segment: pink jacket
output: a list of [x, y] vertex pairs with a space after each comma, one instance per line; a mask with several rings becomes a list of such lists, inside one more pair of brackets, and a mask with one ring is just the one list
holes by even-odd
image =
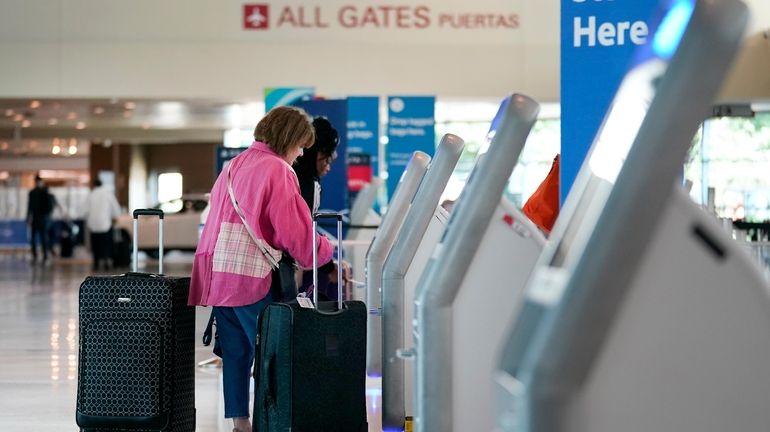
[[[227, 306], [231, 307], [253, 304], [268, 295], [271, 283], [271, 271], [269, 263], [247, 233], [229, 198], [227, 187], [227, 172], [225, 168], [216, 181], [210, 195], [210, 210], [194, 258], [188, 303], [194, 305]], [[286, 251], [304, 268], [312, 267], [312, 222], [310, 211], [301, 195], [296, 174], [290, 166], [264, 143], [254, 142], [252, 146], [231, 161], [233, 191], [249, 226], [274, 257], [280, 258], [282, 251]], [[319, 264], [325, 264], [332, 259], [333, 247], [326, 237], [318, 236], [317, 247]]]

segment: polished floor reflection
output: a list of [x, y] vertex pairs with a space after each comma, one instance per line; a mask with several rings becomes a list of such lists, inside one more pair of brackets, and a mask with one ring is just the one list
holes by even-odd
[[[78, 287], [90, 270], [90, 263], [86, 260], [56, 261], [49, 266], [31, 265], [24, 254], [2, 253], [0, 257], [0, 354], [0, 431], [78, 431], [75, 421], [75, 401], [77, 389], [78, 325]], [[233, 426], [222, 418], [221, 369], [214, 367], [198, 367], [196, 373], [197, 431], [231, 432]], [[370, 381], [367, 390], [370, 431], [381, 430], [379, 417], [380, 401], [379, 381]], [[181, 276], [190, 274], [189, 256], [172, 256], [165, 262], [166, 274]], [[196, 333], [201, 334], [210, 313], [208, 309], [198, 308]], [[196, 361], [201, 362], [211, 357], [210, 347], [203, 346], [198, 338], [196, 349]]]

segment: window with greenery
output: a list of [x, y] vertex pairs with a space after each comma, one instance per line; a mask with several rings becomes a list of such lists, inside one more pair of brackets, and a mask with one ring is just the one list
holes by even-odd
[[685, 168], [685, 177], [693, 182], [691, 196], [698, 203], [708, 206], [708, 189], [713, 187], [715, 195], [714, 200], [716, 214], [721, 217], [757, 222], [770, 220], [770, 113], [761, 113], [752, 118], [717, 118], [706, 121], [697, 135]]

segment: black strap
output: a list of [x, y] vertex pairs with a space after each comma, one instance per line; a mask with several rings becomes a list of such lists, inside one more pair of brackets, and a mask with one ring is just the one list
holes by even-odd
[[202, 341], [204, 346], [209, 346], [213, 339], [213, 328], [215, 321], [215, 316], [213, 308], [212, 309], [211, 314], [206, 327], [203, 334]]

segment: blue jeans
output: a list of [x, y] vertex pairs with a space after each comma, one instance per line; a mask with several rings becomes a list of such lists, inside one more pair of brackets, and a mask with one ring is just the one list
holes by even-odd
[[249, 417], [249, 389], [252, 367], [254, 363], [257, 326], [257, 317], [271, 301], [269, 294], [262, 300], [254, 304], [240, 307], [213, 307], [217, 327], [216, 329], [223, 362], [223, 388], [225, 408], [225, 418]]
[[39, 239], [41, 243], [44, 262], [48, 257], [48, 253], [51, 247], [49, 239], [50, 218], [46, 217], [40, 218], [33, 218], [31, 222], [30, 239], [31, 251], [33, 260], [37, 260], [37, 239]]

